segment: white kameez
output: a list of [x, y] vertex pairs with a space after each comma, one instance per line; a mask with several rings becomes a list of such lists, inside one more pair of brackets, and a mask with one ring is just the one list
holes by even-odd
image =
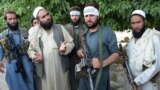
[[[134, 80], [138, 86], [138, 90], [158, 90], [158, 88], [157, 83], [153, 83], [150, 81], [155, 74], [160, 71], [160, 49], [159, 44], [160, 46], [160, 40], [159, 36], [155, 35], [154, 34], [150, 40], [152, 41], [153, 45], [152, 47], [154, 47], [155, 62], [149, 67], [147, 69], [143, 70], [143, 68], [139, 69], [138, 70], [136, 66], [137, 64], [135, 63], [139, 62], [145, 58], [142, 57], [140, 60], [140, 56], [143, 56], [143, 55], [145, 52], [145, 50], [142, 50], [148, 47], [149, 45], [148, 43], [144, 42], [138, 42], [141, 40], [137, 40], [135, 44], [135, 42], [133, 38], [130, 43], [128, 45], [127, 50], [129, 57], [129, 64], [132, 74], [135, 78]], [[152, 31], [151, 30], [148, 34], [145, 33], [148, 32], [148, 28], [142, 36], [141, 38], [145, 38], [143, 36], [146, 35], [144, 34], [149, 35]], [[141, 47], [143, 43], [145, 45], [146, 45], [145, 47]], [[140, 43], [138, 46], [137, 43]]]

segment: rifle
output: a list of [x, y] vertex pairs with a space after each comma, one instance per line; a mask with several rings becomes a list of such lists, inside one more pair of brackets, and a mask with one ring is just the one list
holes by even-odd
[[138, 90], [136, 84], [131, 82], [135, 81], [134, 80], [133, 77], [131, 73], [131, 71], [129, 67], [129, 63], [127, 55], [125, 51], [124, 49], [123, 51], [123, 48], [121, 44], [119, 44], [120, 51], [122, 56], [124, 59], [123, 66], [126, 70], [127, 77], [129, 81], [130, 85], [132, 85], [132, 90]]
[[90, 85], [90, 89], [93, 90], [94, 90], [92, 77], [93, 77], [94, 72], [95, 74], [95, 69], [93, 69], [91, 62], [92, 58], [88, 51], [88, 50], [84, 44], [83, 47], [84, 52], [82, 53], [84, 53], [84, 57], [82, 58], [80, 63], [78, 64], [76, 64], [76, 66], [75, 71], [78, 72], [76, 76], [80, 78], [87, 77], [88, 77]]
[[84, 59], [85, 65], [87, 68], [88, 76], [90, 84], [90, 90], [94, 90], [93, 82], [92, 78], [93, 74], [97, 71], [96, 70], [92, 68], [91, 60], [92, 58], [89, 53], [88, 49], [85, 44], [84, 46], [83, 44], [84, 54], [85, 52], [84, 56], [85, 54]]
[[14, 72], [18, 73], [21, 73], [22, 77], [25, 82], [27, 81], [27, 76], [23, 65], [22, 58], [23, 52], [24, 52], [20, 44], [16, 45], [12, 34], [8, 34], [7, 36], [6, 34], [6, 42], [8, 46], [9, 44], [8, 48], [11, 54], [14, 59], [16, 58], [17, 60], [16, 64], [17, 70]]

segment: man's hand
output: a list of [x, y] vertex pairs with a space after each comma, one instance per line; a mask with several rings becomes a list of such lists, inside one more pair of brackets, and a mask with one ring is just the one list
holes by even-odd
[[60, 53], [64, 53], [66, 49], [66, 47], [65, 42], [61, 42], [61, 44], [59, 50]]
[[42, 55], [40, 53], [36, 52], [35, 51], [33, 58], [35, 61], [41, 62], [42, 60]]
[[93, 58], [92, 61], [93, 68], [100, 68], [101, 67], [101, 63], [99, 59], [97, 58]]
[[0, 63], [0, 72], [4, 73], [4, 64], [1, 60]]
[[77, 54], [80, 58], [84, 57], [84, 53], [82, 52], [85, 52], [81, 49], [80, 48], [77, 52]]
[[138, 88], [136, 83], [133, 81], [130, 82], [130, 83], [132, 86], [132, 90], [139, 90], [136, 88]]

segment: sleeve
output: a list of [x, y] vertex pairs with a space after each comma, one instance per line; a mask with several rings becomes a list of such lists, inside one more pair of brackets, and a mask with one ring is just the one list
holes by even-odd
[[64, 26], [61, 25], [62, 30], [64, 38], [64, 42], [66, 43], [66, 49], [64, 53], [62, 53], [60, 54], [66, 55], [70, 53], [74, 47], [75, 46], [73, 40], [73, 39], [70, 35], [66, 30], [64, 27]]
[[108, 43], [107, 41], [108, 45], [109, 52], [110, 54], [114, 53], [118, 53], [119, 49], [118, 50], [117, 39], [115, 34], [111, 29], [107, 30], [109, 31], [108, 36], [108, 41], [107, 39]]
[[29, 29], [34, 31], [28, 35], [30, 36], [28, 38], [30, 43], [29, 46], [28, 50], [28, 54], [31, 59], [33, 58], [35, 52], [37, 52], [41, 53], [41, 50], [39, 46], [39, 39], [38, 35], [39, 35], [40, 28], [35, 26], [36, 27], [31, 27], [33, 28]]
[[4, 51], [1, 45], [0, 46], [0, 61], [2, 61], [4, 56]]
[[153, 45], [155, 52], [156, 60], [154, 64], [150, 67], [148, 68], [135, 78], [134, 80], [137, 85], [140, 85], [145, 83], [152, 79], [160, 70], [160, 38], [159, 37], [155, 35], [155, 37], [154, 35], [152, 39], [153, 41]]

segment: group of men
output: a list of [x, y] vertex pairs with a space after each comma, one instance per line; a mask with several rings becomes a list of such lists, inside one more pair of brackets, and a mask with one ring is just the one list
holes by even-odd
[[[54, 24], [51, 16], [48, 11], [44, 8], [39, 6], [33, 12], [34, 19], [32, 21], [37, 20], [36, 25], [32, 24], [32, 26], [29, 31], [28, 42], [29, 40], [29, 47], [26, 46], [27, 35], [26, 30], [23, 30], [23, 28], [19, 27], [18, 20], [18, 15], [13, 11], [7, 11], [4, 15], [4, 19], [9, 27], [2, 32], [0, 43], [0, 71], [3, 72], [5, 67], [6, 71], [6, 81], [10, 90], [110, 90], [109, 66], [117, 60], [119, 59], [119, 49], [117, 45], [117, 39], [114, 33], [111, 28], [106, 26], [100, 25], [99, 8], [98, 3], [92, 2], [94, 3], [87, 3], [83, 10], [84, 20], [84, 24], [80, 21], [81, 14], [81, 10], [79, 6], [74, 6], [70, 8], [70, 15], [71, 23], [64, 26], [60, 24]], [[156, 82], [152, 82], [151, 80], [160, 70], [160, 36], [159, 32], [147, 28], [146, 19], [146, 15], [144, 11], [140, 10], [134, 10], [130, 17], [130, 24], [133, 36], [128, 44], [126, 49], [129, 60], [129, 66], [134, 79], [131, 83], [135, 85], [138, 89], [136, 90], [158, 90], [158, 86]], [[7, 59], [7, 63], [5, 65], [2, 61], [4, 58]], [[78, 79], [78, 75], [83, 76]]]

